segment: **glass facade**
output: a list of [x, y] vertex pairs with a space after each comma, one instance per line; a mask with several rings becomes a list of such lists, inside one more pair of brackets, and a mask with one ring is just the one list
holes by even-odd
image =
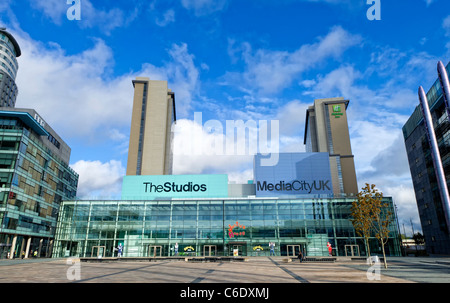
[[[450, 254], [450, 237], [445, 218], [445, 214], [441, 199], [433, 161], [433, 157], [431, 148], [423, 120], [423, 116], [419, 105], [402, 128], [403, 132], [408, 159], [422, 228], [425, 240], [427, 253], [439, 255], [446, 255]], [[432, 118], [434, 130], [445, 175], [447, 182], [447, 187], [450, 188], [450, 122], [445, 104], [443, 90], [438, 78], [427, 93], [427, 97]], [[447, 72], [450, 73], [450, 62], [446, 67]]]
[[57, 218], [62, 200], [75, 198], [78, 180], [78, 175], [49, 146], [57, 151], [56, 141], [62, 149], [65, 145], [56, 140], [53, 135], [38, 128], [38, 123], [28, 114], [21, 112], [0, 112], [0, 258], [19, 257], [24, 253], [37, 251], [40, 256], [48, 256], [51, 251], [51, 245], [56, 228]]
[[[354, 199], [346, 198], [302, 199], [283, 199], [255, 198], [229, 199], [196, 199], [157, 201], [64, 201], [61, 206], [53, 253], [54, 257], [78, 256], [83, 257], [96, 257], [100, 255], [107, 257], [118, 257], [115, 248], [122, 244], [124, 257], [143, 257], [185, 255], [198, 256], [232, 256], [235, 251], [241, 256], [270, 256], [269, 242], [275, 243], [274, 255], [297, 255], [300, 248], [306, 256], [329, 256], [328, 241], [332, 247], [332, 256], [365, 255], [366, 251], [363, 239], [357, 236], [349, 218], [351, 205]], [[386, 248], [388, 255], [397, 256], [401, 254], [396, 218], [390, 226], [391, 235]], [[370, 238], [371, 254], [382, 253], [381, 248], [376, 239]], [[392, 206], [391, 198], [386, 198]]]
[[19, 46], [14, 38], [11, 34], [7, 32], [3, 29], [0, 29], [0, 107], [14, 107], [18, 93], [18, 89], [15, 81], [17, 74], [19, 66], [16, 57], [21, 56], [21, 51]]

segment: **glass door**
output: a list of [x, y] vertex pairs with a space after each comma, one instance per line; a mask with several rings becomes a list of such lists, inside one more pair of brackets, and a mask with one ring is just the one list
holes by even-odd
[[230, 245], [230, 256], [246, 256], [246, 245]]
[[359, 246], [357, 245], [345, 245], [345, 252], [346, 256], [352, 256], [350, 257], [356, 256], [360, 256], [359, 250]]
[[203, 255], [206, 256], [216, 256], [217, 246], [215, 245], [204, 245], [203, 250]]
[[94, 257], [100, 258], [105, 256], [106, 248], [105, 246], [94, 246], [92, 247], [91, 256]]
[[300, 245], [287, 245], [287, 255], [291, 257], [297, 257], [300, 251]]
[[162, 246], [156, 246], [150, 245], [149, 248], [149, 256], [152, 257], [158, 257], [156, 256], [161, 257], [162, 255]]

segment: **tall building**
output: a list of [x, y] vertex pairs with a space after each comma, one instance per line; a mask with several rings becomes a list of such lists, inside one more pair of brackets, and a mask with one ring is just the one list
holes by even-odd
[[334, 195], [345, 194], [351, 195], [358, 193], [358, 188], [353, 154], [352, 154], [350, 138], [346, 111], [349, 103], [349, 101], [342, 98], [330, 98], [326, 99], [316, 99], [313, 106], [311, 106], [307, 109], [306, 116], [304, 142], [307, 152], [324, 152], [329, 154], [333, 188]]
[[18, 93], [18, 89], [15, 81], [18, 69], [18, 63], [16, 58], [21, 55], [21, 51], [19, 46], [17, 42], [13, 36], [4, 28], [0, 28], [0, 107], [14, 107]]
[[422, 87], [419, 88], [419, 104], [403, 127], [403, 133], [420, 219], [425, 240], [427, 253], [450, 255], [450, 209], [448, 191], [450, 179], [450, 131], [449, 110], [450, 95], [448, 77], [450, 70], [450, 62], [446, 67], [439, 61], [438, 66], [438, 78], [426, 94]]
[[61, 202], [76, 197], [78, 174], [69, 167], [71, 149], [45, 121], [35, 110], [3, 107], [0, 110], [0, 258], [16, 258], [22, 256], [27, 257], [36, 251], [39, 256], [50, 256]]
[[176, 121], [175, 102], [175, 95], [172, 91], [168, 89], [167, 81], [157, 81], [144, 77], [138, 77], [133, 81], [134, 91], [134, 95], [130, 135], [127, 168], [126, 175], [166, 175], [172, 173], [172, 124]]

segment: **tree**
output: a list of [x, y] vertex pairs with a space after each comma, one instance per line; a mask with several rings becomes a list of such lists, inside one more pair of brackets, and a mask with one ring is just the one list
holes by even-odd
[[375, 185], [370, 186], [370, 185], [366, 183], [366, 187], [361, 190], [357, 195], [357, 199], [352, 203], [351, 212], [351, 221], [354, 227], [356, 232], [359, 236], [364, 237], [366, 250], [370, 259], [370, 253], [369, 238], [371, 234], [372, 226], [372, 205], [374, 193], [373, 188], [374, 190]]
[[378, 192], [375, 188], [376, 194], [373, 200], [372, 214], [373, 220], [373, 229], [375, 233], [375, 237], [378, 239], [382, 247], [383, 256], [384, 262], [384, 267], [387, 268], [387, 264], [385, 252], [385, 245], [388, 241], [390, 232], [389, 227], [390, 224], [393, 220], [392, 213], [389, 209], [389, 203], [382, 200], [383, 194]]
[[392, 213], [389, 209], [389, 204], [383, 200], [383, 194], [376, 189], [374, 184], [370, 184], [366, 183], [366, 186], [357, 194], [357, 200], [352, 203], [351, 214], [351, 221], [358, 235], [364, 237], [369, 259], [370, 259], [370, 250], [369, 239], [372, 233], [373, 233], [380, 243], [382, 247], [384, 263], [385, 269], [387, 265], [385, 253], [385, 245], [389, 238], [389, 226], [393, 219], [392, 217]]

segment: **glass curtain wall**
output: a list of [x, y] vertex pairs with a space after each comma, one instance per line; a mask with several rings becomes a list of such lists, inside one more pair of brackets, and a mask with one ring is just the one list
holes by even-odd
[[[366, 250], [363, 239], [357, 236], [349, 218], [352, 199], [299, 199], [201, 200], [145, 201], [65, 201], [59, 218], [54, 251], [54, 257], [78, 256], [83, 257], [117, 257], [117, 248], [121, 243], [124, 257], [195, 256], [270, 256], [270, 243], [274, 243], [274, 255], [295, 256], [301, 249], [306, 256], [329, 256], [329, 243], [332, 256], [365, 255]], [[386, 248], [388, 254], [393, 256], [400, 255], [397, 226], [395, 219], [390, 227], [391, 236]], [[371, 253], [382, 253], [374, 237], [371, 242]]]

